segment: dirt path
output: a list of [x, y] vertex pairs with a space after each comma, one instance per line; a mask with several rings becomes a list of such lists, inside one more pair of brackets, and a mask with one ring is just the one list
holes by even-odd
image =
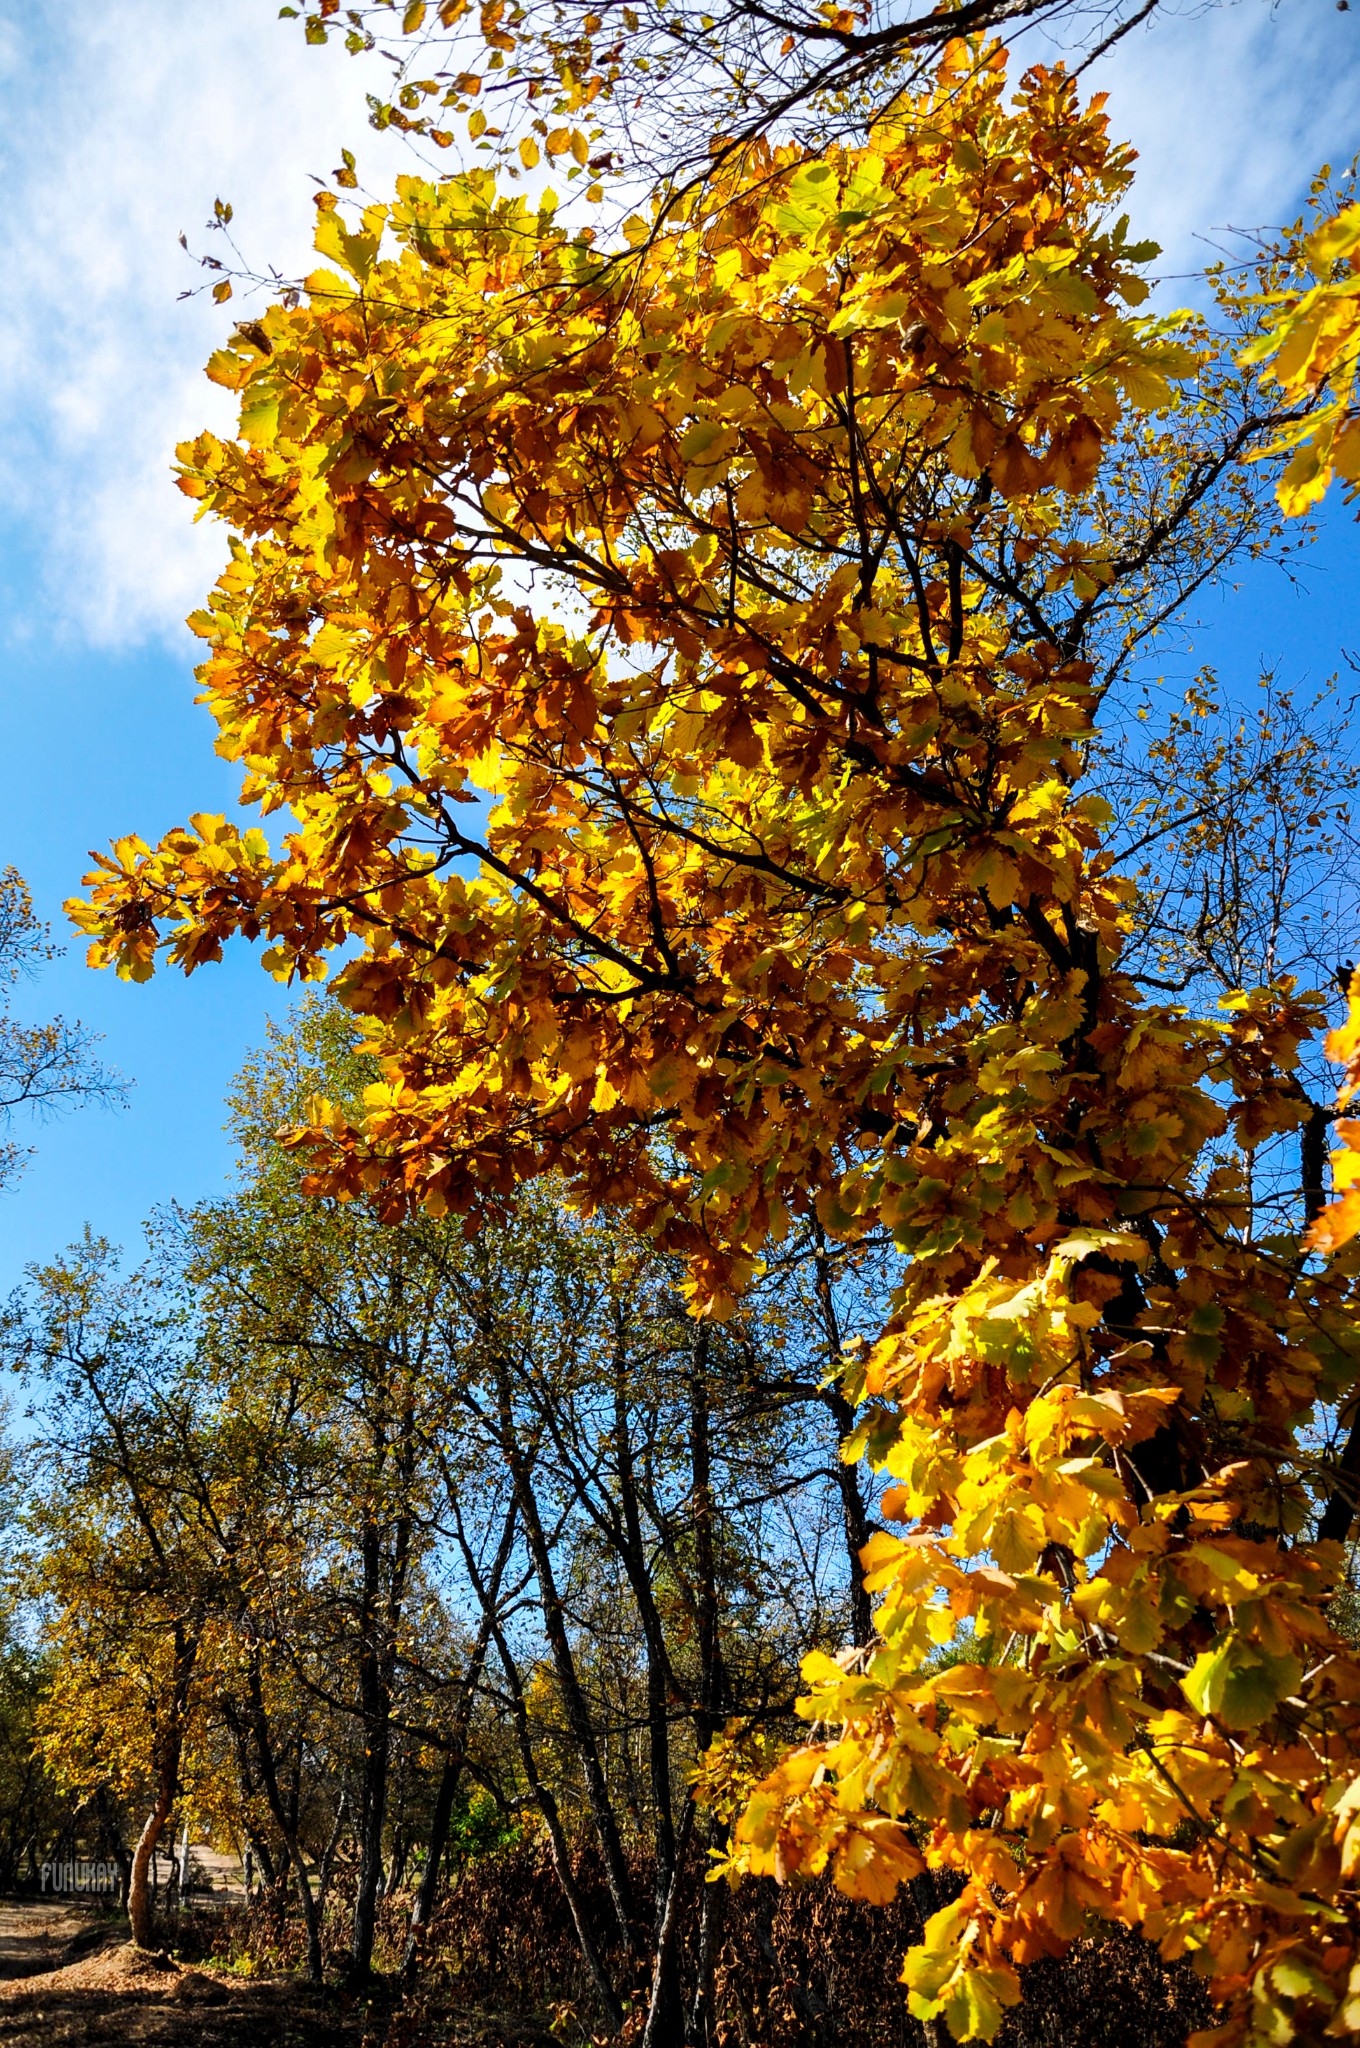
[[317, 1998], [292, 1979], [242, 1980], [226, 1974], [185, 1967], [166, 1957], [143, 1954], [126, 1943], [124, 1923], [82, 1907], [36, 1900], [0, 1902], [0, 2048], [116, 2048], [116, 2044], [156, 2044], [156, 2048], [358, 2048], [365, 2031], [365, 2014], [353, 2001]]
[[70, 1944], [97, 1932], [87, 1911], [62, 1901], [34, 1901], [0, 1902], [0, 1979], [16, 1979], [54, 1968], [60, 1962], [74, 1959], [67, 1952]]

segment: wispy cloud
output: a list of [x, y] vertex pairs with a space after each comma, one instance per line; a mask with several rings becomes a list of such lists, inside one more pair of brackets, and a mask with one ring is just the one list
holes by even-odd
[[[64, 631], [105, 646], [178, 639], [183, 614], [199, 599], [220, 558], [220, 539], [193, 521], [168, 476], [175, 440], [229, 417], [225, 396], [203, 381], [200, 365], [230, 323], [229, 313], [176, 295], [198, 279], [175, 239], [182, 228], [202, 247], [214, 196], [230, 198], [247, 255], [291, 273], [308, 267], [311, 173], [326, 174], [346, 143], [379, 188], [407, 161], [397, 140], [372, 136], [364, 120], [365, 71], [338, 51], [306, 49], [296, 27], [276, 21], [277, 0], [68, 0], [60, 8], [0, 0], [0, 166], [7, 200], [0, 226], [0, 480], [11, 547], [21, 546], [27, 579], [2, 608], [10, 636]], [[1206, 259], [1209, 230], [1277, 220], [1295, 208], [1310, 170], [1326, 155], [1340, 160], [1360, 145], [1360, 13], [1339, 14], [1330, 0], [1290, 0], [1276, 13], [1259, 0], [1157, 19], [1101, 65], [1115, 123], [1142, 151], [1135, 211], [1140, 227], [1164, 242], [1168, 272], [1192, 271]]]
[[1278, 225], [1298, 214], [1310, 177], [1325, 160], [1338, 167], [1360, 149], [1360, 13], [1339, 11], [1332, 0], [1236, 0], [1236, 4], [1196, 5], [1181, 12], [1161, 9], [1094, 69], [1089, 79], [1109, 92], [1112, 126], [1139, 149], [1139, 162], [1132, 209], [1138, 229], [1163, 244], [1162, 266], [1171, 282], [1199, 270], [1217, 254], [1243, 253], [1223, 232]]

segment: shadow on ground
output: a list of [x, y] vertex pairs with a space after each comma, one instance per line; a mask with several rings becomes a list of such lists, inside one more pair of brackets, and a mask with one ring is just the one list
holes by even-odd
[[291, 1978], [249, 1980], [178, 1964], [169, 1957], [138, 1952], [126, 1942], [126, 1923], [88, 1909], [33, 1900], [0, 1902], [0, 2048], [114, 2048], [114, 2044], [156, 2044], [156, 2048], [359, 2048], [365, 2033], [366, 2012], [355, 2001], [315, 1995]]

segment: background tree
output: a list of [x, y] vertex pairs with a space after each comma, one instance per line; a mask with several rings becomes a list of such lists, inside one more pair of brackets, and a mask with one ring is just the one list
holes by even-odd
[[[17, 1114], [28, 1112], [40, 1116], [58, 1113], [75, 1101], [92, 1098], [107, 1101], [121, 1100], [126, 1086], [93, 1056], [94, 1037], [80, 1026], [58, 1017], [39, 1025], [24, 1024], [12, 1012], [15, 989], [39, 970], [55, 953], [47, 928], [34, 913], [30, 892], [12, 866], [0, 870], [0, 1130], [11, 1130]], [[25, 1151], [15, 1140], [0, 1140], [0, 1188], [13, 1180], [21, 1169]]]
[[[411, 1548], [455, 1623], [450, 1638], [385, 1617], [386, 1685], [378, 1742], [371, 1705], [358, 1704], [368, 1770], [402, 1733], [430, 1743], [445, 1756], [426, 1864], [436, 1869], [460, 1781], [469, 1769], [489, 1784], [503, 1811], [536, 1806], [606, 2006], [621, 2007], [604, 1958], [620, 1944], [648, 1974], [675, 1878], [684, 1772], [729, 1712], [757, 1723], [787, 1716], [799, 1656], [810, 1642], [842, 1643], [855, 1602], [859, 1522], [847, 1547], [845, 1469], [835, 1455], [840, 1417], [818, 1382], [822, 1307], [772, 1275], [761, 1310], [732, 1332], [696, 1335], [677, 1292], [678, 1270], [642, 1245], [570, 1221], [549, 1193], [520, 1201], [511, 1220], [470, 1243], [457, 1225], [418, 1217], [393, 1230], [356, 1207], [323, 1210], [301, 1194], [302, 1167], [267, 1139], [320, 1083], [344, 1100], [365, 1077], [342, 1012], [315, 1007], [248, 1072], [236, 1102], [252, 1173], [247, 1195], [191, 1219], [189, 1264], [225, 1389], [287, 1375], [308, 1443], [328, 1445], [337, 1409], [363, 1421], [364, 1462], [316, 1468], [308, 1494], [332, 1502], [330, 1534], [311, 1507], [306, 1551], [316, 1560], [362, 1547], [338, 1532], [355, 1501], [374, 1497], [373, 1437], [397, 1375], [406, 1465], [400, 1498], [422, 1504]], [[345, 1706], [330, 1677], [373, 1628], [371, 1602], [355, 1624], [333, 1580], [274, 1628], [329, 1709]], [[572, 1865], [584, 1827], [607, 1871], [613, 1927], [592, 1926]], [[652, 1856], [650, 1907], [635, 1895], [638, 1852]], [[428, 1921], [432, 1898], [422, 1886], [415, 1925]], [[504, 1727], [488, 1748], [487, 1707]], [[663, 1970], [659, 1998], [678, 1996]]]
[[28, 1503], [39, 1548], [37, 1597], [47, 1609], [51, 1674], [38, 1715], [42, 1750], [61, 1783], [86, 1796], [108, 1787], [122, 1798], [140, 1801], [144, 1815], [128, 1870], [127, 1906], [133, 1941], [151, 1946], [151, 1864], [181, 1791], [185, 1753], [200, 1712], [204, 1641], [212, 1613], [211, 1563], [192, 1494], [183, 1484], [184, 1450], [193, 1429], [192, 1407], [165, 1384], [166, 1331], [135, 1289], [117, 1286], [107, 1246], [89, 1240], [75, 1257], [41, 1272], [32, 1308], [10, 1307], [5, 1342], [9, 1361], [47, 1381], [44, 1487]]
[[[243, 1174], [228, 1199], [158, 1219], [150, 1263], [119, 1281], [101, 1247], [39, 1272], [10, 1313], [8, 1355], [46, 1389], [29, 1458], [30, 1598], [38, 1603], [49, 1673], [39, 1705], [48, 1752], [77, 1797], [147, 1801], [163, 1834], [171, 1807], [256, 1859], [277, 1914], [296, 1893], [311, 1976], [322, 1978], [343, 1912], [346, 1970], [369, 1973], [382, 1904], [411, 1887], [407, 1967], [423, 1961], [442, 1876], [471, 1847], [542, 1840], [604, 2019], [643, 1999], [658, 2043], [712, 2025], [722, 1914], [718, 1894], [704, 1886], [687, 1779], [720, 1726], [787, 1731], [805, 1650], [840, 1650], [861, 1626], [857, 1554], [870, 1514], [856, 1475], [852, 1523], [838, 1447], [841, 1416], [824, 1388], [826, 1298], [842, 1319], [874, 1294], [874, 1259], [792, 1244], [742, 1318], [719, 1330], [697, 1327], [684, 1311], [678, 1264], [643, 1241], [572, 1218], [551, 1186], [525, 1192], [504, 1221], [471, 1240], [455, 1222], [416, 1215], [397, 1227], [302, 1192], [305, 1163], [269, 1135], [321, 1085], [352, 1103], [372, 1071], [342, 1010], [314, 1002], [245, 1069], [232, 1104]], [[149, 1939], [149, 1848], [138, 1875], [138, 1940]], [[725, 1826], [703, 1821], [707, 1849], [726, 1845]]]

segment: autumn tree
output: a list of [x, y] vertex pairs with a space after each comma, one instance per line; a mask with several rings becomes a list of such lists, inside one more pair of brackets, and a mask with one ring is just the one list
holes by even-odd
[[1106, 698], [1192, 593], [1261, 537], [1262, 456], [1309, 403], [1262, 401], [1236, 364], [1241, 333], [1140, 318], [1146, 260], [1118, 216], [1130, 162], [1062, 71], [1031, 70], [1008, 95], [1004, 57], [958, 44], [856, 144], [756, 143], [608, 247], [481, 174], [402, 182], [391, 206], [320, 210], [322, 270], [213, 359], [212, 375], [241, 394], [241, 436], [183, 450], [183, 487], [232, 529], [232, 560], [203, 614], [203, 686], [249, 803], [293, 815], [278, 844], [217, 817], [105, 857], [77, 914], [99, 959], [142, 978], [161, 950], [190, 970], [244, 932], [280, 977], [316, 978], [344, 947], [336, 984], [381, 1068], [359, 1117], [322, 1102], [301, 1132], [316, 1188], [395, 1220], [416, 1210], [494, 1221], [525, 1181], [556, 1171], [581, 1210], [620, 1214], [685, 1264], [695, 1313], [720, 1322], [792, 1231], [817, 1225], [834, 1244], [891, 1236], [900, 1264], [892, 1310], [842, 1361], [853, 1439], [891, 1481], [863, 1558], [877, 1606], [868, 1654], [804, 1663], [809, 1738], [752, 1787], [728, 1866], [788, 1878], [826, 1871], [850, 1895], [877, 1900], [926, 1871], [954, 1878], [905, 1965], [913, 2012], [964, 2039], [994, 2035], [1026, 1961], [1062, 1951], [1096, 1913], [1197, 1958], [1227, 2009], [1223, 2043], [1313, 2039], [1357, 2024], [1360, 1663], [1328, 1612], [1349, 1530], [1355, 1494], [1311, 1424], [1355, 1395], [1354, 1254], [1310, 1251], [1302, 1186], [1262, 1231], [1246, 1187], [1256, 1149], [1308, 1124], [1300, 1051], [1325, 1023], [1325, 1000], [1282, 973], [1203, 1010], [1173, 998], [1136, 948], [1140, 885], [1120, 867], [1094, 741]]
[[410, 1687], [410, 1663], [429, 1653], [420, 1608], [431, 1600], [421, 1572], [430, 1548], [432, 1469], [427, 1447], [432, 1380], [429, 1346], [438, 1328], [429, 1291], [430, 1274], [401, 1233], [380, 1234], [361, 1212], [325, 1213], [298, 1193], [296, 1172], [291, 1187], [268, 1173], [234, 1200], [200, 1209], [190, 1220], [183, 1255], [204, 1337], [200, 1354], [218, 1399], [244, 1416], [267, 1388], [289, 1427], [256, 1463], [268, 1513], [272, 1463], [292, 1507], [290, 1534], [274, 1564], [259, 1554], [251, 1627], [291, 1663], [300, 1683], [350, 1728], [349, 1781], [358, 1861], [351, 1941], [351, 1968], [361, 1978], [371, 1967], [377, 1905], [384, 1879], [387, 1813], [401, 1696]]
[[15, 1567], [22, 1550], [20, 1453], [14, 1439], [11, 1402], [0, 1402], [0, 1530], [4, 1535], [8, 1567], [0, 1577], [0, 1885], [11, 1892], [38, 1879], [39, 1852], [67, 1837], [79, 1811], [64, 1797], [43, 1759], [37, 1739], [38, 1714], [51, 1674], [51, 1662], [26, 1625], [21, 1572]]
[[89, 1240], [66, 1259], [34, 1270], [5, 1313], [4, 1356], [36, 1395], [34, 1435], [25, 1450], [28, 1547], [16, 1578], [38, 1625], [45, 1667], [36, 1713], [41, 1752], [58, 1781], [85, 1801], [142, 1810], [128, 1867], [127, 1904], [134, 1941], [152, 1945], [153, 1859], [177, 1810], [256, 1850], [268, 1876], [295, 1883], [306, 1924], [310, 1973], [322, 1977], [320, 1911], [303, 1842], [314, 1828], [315, 1788], [304, 1782], [303, 1746], [317, 1745], [317, 1717], [278, 1636], [281, 1615], [315, 1618], [304, 1560], [307, 1543], [323, 1537], [324, 1510], [299, 1513], [308, 1491], [333, 1476], [291, 1389], [277, 1387], [258, 1358], [234, 1388], [215, 1370], [218, 1355], [164, 1244], [143, 1268], [124, 1275], [110, 1247]]
[[[38, 1620], [47, 1666], [37, 1710], [43, 1755], [73, 1793], [149, 1805], [131, 1861], [128, 1906], [134, 1941], [151, 1945], [151, 1860], [177, 1808], [255, 1851], [268, 1882], [298, 1892], [312, 1979], [320, 1982], [327, 1837], [347, 1809], [340, 1786], [352, 1779], [360, 1861], [356, 1910], [361, 1973], [368, 1969], [391, 1752], [392, 1635], [402, 1628], [412, 1657], [430, 1660], [430, 1636], [404, 1608], [401, 1560], [391, 1561], [392, 1511], [383, 1514], [384, 1458], [354, 1430], [332, 1356], [325, 1400], [318, 1370], [280, 1372], [277, 1353], [298, 1347], [279, 1300], [275, 1342], [242, 1349], [241, 1310], [228, 1326], [211, 1257], [214, 1216], [196, 1218], [192, 1262], [184, 1261], [182, 1233], [163, 1223], [152, 1261], [123, 1277], [107, 1247], [89, 1244], [74, 1257], [35, 1272], [6, 1315], [5, 1355], [39, 1394], [25, 1508], [31, 1547], [21, 1582]], [[261, 1276], [249, 1242], [250, 1213], [235, 1212], [237, 1289], [248, 1298]], [[273, 1270], [276, 1293], [291, 1279], [282, 1250]], [[314, 1246], [309, 1271], [325, 1271]]]
[[201, 1712], [203, 1651], [212, 1616], [211, 1559], [192, 1497], [180, 1482], [185, 1441], [193, 1426], [190, 1405], [157, 1374], [168, 1350], [166, 1328], [136, 1288], [119, 1287], [108, 1246], [89, 1239], [74, 1255], [35, 1273], [31, 1293], [10, 1303], [3, 1331], [5, 1363], [44, 1389], [43, 1484], [27, 1501], [34, 1544], [29, 1591], [43, 1617], [50, 1672], [36, 1716], [42, 1753], [59, 1782], [82, 1796], [106, 1790], [140, 1808], [143, 1817], [128, 1870], [127, 1905], [132, 1939], [151, 1946], [151, 1867], [184, 1784], [185, 1757]]

